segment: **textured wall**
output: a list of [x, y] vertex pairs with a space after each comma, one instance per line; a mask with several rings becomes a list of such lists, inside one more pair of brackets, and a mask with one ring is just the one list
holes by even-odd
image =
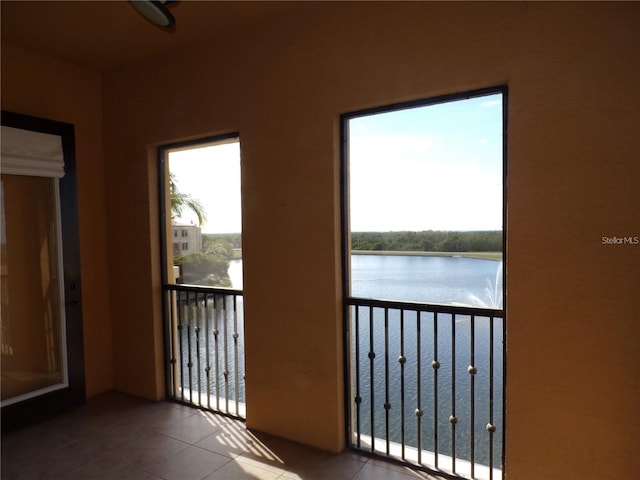
[[75, 125], [82, 282], [86, 385], [87, 395], [91, 396], [113, 388], [113, 373], [111, 312], [108, 277], [104, 168], [102, 152], [102, 81], [100, 75], [92, 71], [2, 43], [2, 108], [9, 111], [70, 123]]
[[[307, 4], [257, 28], [158, 61], [105, 76], [105, 112], [110, 226], [119, 222], [124, 208], [133, 214], [125, 221], [136, 239], [134, 248], [121, 253], [112, 237], [112, 275], [112, 288], [127, 312], [113, 321], [118, 360], [141, 349], [153, 350], [152, 332], [157, 332], [157, 290], [150, 289], [152, 266], [157, 264], [155, 191], [149, 181], [155, 174], [149, 145], [201, 135], [239, 130], [242, 144], [248, 425], [334, 451], [342, 447], [344, 438], [340, 291], [339, 114], [359, 108], [501, 84], [509, 85], [507, 462], [509, 478], [628, 478], [639, 469], [632, 450], [638, 443], [638, 378], [634, 373], [639, 332], [633, 292], [639, 285], [639, 247], [602, 245], [602, 235], [640, 235], [638, 144], [638, 4], [326, 4]], [[150, 372], [116, 360], [117, 384], [133, 391], [138, 378]]]

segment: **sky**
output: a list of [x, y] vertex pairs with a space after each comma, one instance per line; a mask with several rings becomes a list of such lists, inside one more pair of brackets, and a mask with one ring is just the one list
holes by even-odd
[[502, 226], [502, 108], [501, 95], [490, 95], [471, 99], [349, 119], [350, 222], [352, 231], [493, 230], [500, 230]]
[[[202, 202], [205, 208], [207, 219], [206, 223], [202, 226], [203, 233], [241, 233], [241, 205], [240, 146], [239, 142], [235, 142], [172, 152], [169, 153], [169, 171], [174, 174], [179, 192], [187, 193]], [[187, 209], [183, 209], [182, 218], [176, 219], [177, 223], [197, 224], [197, 216]]]
[[[503, 161], [502, 156], [502, 103], [501, 94], [498, 94], [379, 114], [349, 118], [349, 138], [350, 214], [351, 231], [493, 230], [502, 230]], [[203, 233], [236, 233], [241, 231], [240, 144], [236, 142], [169, 153], [169, 169], [176, 177], [179, 190], [187, 193], [204, 203], [208, 219], [203, 226]], [[197, 223], [196, 217], [185, 209], [179, 223]]]

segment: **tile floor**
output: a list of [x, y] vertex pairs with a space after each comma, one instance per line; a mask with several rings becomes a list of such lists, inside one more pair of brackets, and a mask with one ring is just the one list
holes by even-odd
[[268, 435], [246, 430], [244, 423], [170, 402], [152, 403], [114, 392], [110, 392], [91, 399], [86, 406], [48, 421], [4, 436], [1, 445], [1, 476], [2, 480], [43, 479], [74, 480], [276, 480], [413, 480], [420, 479], [439, 480], [433, 476], [351, 451], [338, 455], [325, 452]]

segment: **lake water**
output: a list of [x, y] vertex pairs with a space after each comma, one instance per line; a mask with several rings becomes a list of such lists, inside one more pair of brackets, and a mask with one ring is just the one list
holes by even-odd
[[231, 282], [231, 288], [241, 290], [243, 289], [243, 283], [242, 262], [241, 258], [236, 260], [231, 260], [229, 266], [228, 272]]
[[351, 255], [352, 283], [352, 296], [358, 297], [445, 304], [452, 304], [482, 307], [502, 307], [502, 262], [462, 257], [374, 255]]
[[[377, 255], [353, 255], [351, 260], [352, 270], [352, 296], [357, 297], [446, 304], [454, 304], [484, 307], [502, 307], [502, 262], [460, 257], [449, 257]], [[228, 272], [234, 289], [243, 289], [242, 268], [242, 260], [231, 260]]]
[[[442, 314], [406, 312], [401, 320], [400, 310], [392, 309], [387, 312], [388, 329], [385, 329], [385, 311], [381, 307], [371, 310], [367, 307], [358, 308], [357, 337], [355, 323], [356, 307], [351, 307], [352, 379], [360, 378], [359, 393], [352, 387], [352, 426], [357, 431], [358, 403], [354, 400], [360, 394], [359, 428], [363, 435], [370, 435], [373, 427], [374, 437], [383, 438], [387, 435], [385, 402], [389, 404], [389, 437], [392, 442], [401, 442], [417, 448], [419, 436], [422, 449], [434, 452], [437, 438], [438, 452], [443, 455], [453, 455], [453, 429], [448, 417], [455, 411], [455, 456], [470, 461], [472, 453], [476, 463], [489, 465], [490, 439], [486, 427], [490, 420], [490, 362], [489, 347], [493, 338], [493, 424], [497, 427], [493, 442], [493, 466], [500, 467], [502, 459], [502, 332], [502, 318], [476, 317]], [[459, 257], [352, 255], [352, 297], [488, 308], [501, 308], [503, 303], [502, 282], [502, 262], [498, 261]], [[474, 402], [472, 415], [471, 376], [467, 369], [472, 363], [478, 370], [473, 376]], [[430, 365], [436, 357], [440, 365], [437, 373]], [[406, 359], [403, 366], [397, 361], [401, 355]], [[375, 353], [373, 365], [369, 357], [370, 350]], [[423, 411], [422, 418], [415, 415], [419, 407]], [[473, 363], [471, 359], [472, 330], [473, 334]], [[358, 339], [359, 359], [355, 354]], [[388, 383], [385, 382], [385, 372], [388, 368]], [[437, 330], [437, 346], [433, 342]], [[433, 392], [437, 381], [437, 395]], [[455, 385], [455, 399], [451, 390]], [[384, 448], [380, 440], [377, 447]]]
[[[473, 444], [475, 462], [489, 465], [489, 435], [485, 429], [489, 419], [489, 346], [493, 338], [494, 360], [493, 374], [494, 412], [493, 422], [497, 428], [493, 443], [493, 466], [500, 467], [502, 460], [502, 319], [495, 319], [491, 328], [489, 317], [475, 317], [473, 323], [474, 349], [474, 364], [479, 371], [473, 377], [475, 391], [473, 412], [475, 433], [471, 436], [471, 376], [469, 372], [472, 330], [471, 317], [458, 314], [455, 319], [450, 315], [406, 312], [402, 321], [405, 329], [400, 333], [400, 314], [398, 310], [388, 311], [389, 328], [384, 332], [384, 309], [374, 309], [372, 320], [367, 307], [359, 312], [360, 359], [355, 357], [355, 326], [352, 321], [352, 378], [357, 365], [360, 379], [360, 434], [371, 435], [373, 425], [374, 437], [384, 437], [387, 433], [385, 403], [389, 403], [389, 437], [392, 442], [404, 441], [407, 446], [417, 446], [419, 436], [422, 449], [434, 452], [437, 438], [438, 452], [443, 455], [453, 454], [452, 430], [449, 417], [454, 407], [458, 422], [455, 428], [455, 456], [470, 461]], [[352, 296], [357, 297], [488, 308], [502, 308], [502, 262], [459, 257], [352, 255]], [[229, 274], [234, 289], [242, 289], [242, 259], [230, 262]], [[357, 413], [355, 400], [350, 407], [355, 431]], [[436, 355], [441, 366], [436, 373], [430, 366]], [[375, 351], [373, 377], [369, 378], [371, 371], [370, 350]], [[240, 379], [240, 399], [244, 402], [244, 381]], [[402, 369], [397, 359], [402, 353], [407, 360]], [[415, 412], [418, 405], [424, 411], [422, 417], [417, 418]], [[434, 344], [434, 327], [438, 328], [437, 348]], [[390, 361], [385, 365], [385, 344]], [[384, 373], [387, 367], [389, 373], [387, 386]], [[401, 394], [404, 370], [404, 400]], [[240, 372], [245, 367], [240, 357]], [[238, 309], [242, 311], [242, 301], [240, 297]], [[352, 400], [357, 396], [353, 387]], [[451, 393], [455, 385], [455, 399]], [[437, 393], [434, 395], [437, 375]], [[239, 325], [241, 339], [243, 327]]]

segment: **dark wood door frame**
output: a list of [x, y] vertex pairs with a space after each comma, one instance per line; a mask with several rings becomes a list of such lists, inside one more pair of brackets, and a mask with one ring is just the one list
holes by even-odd
[[65, 174], [59, 181], [63, 265], [68, 376], [68, 387], [1, 408], [1, 427], [3, 433], [40, 421], [72, 409], [85, 403], [86, 399], [85, 388], [80, 262], [76, 163], [74, 126], [70, 124], [6, 111], [2, 111], [1, 125], [61, 136], [65, 167]]

